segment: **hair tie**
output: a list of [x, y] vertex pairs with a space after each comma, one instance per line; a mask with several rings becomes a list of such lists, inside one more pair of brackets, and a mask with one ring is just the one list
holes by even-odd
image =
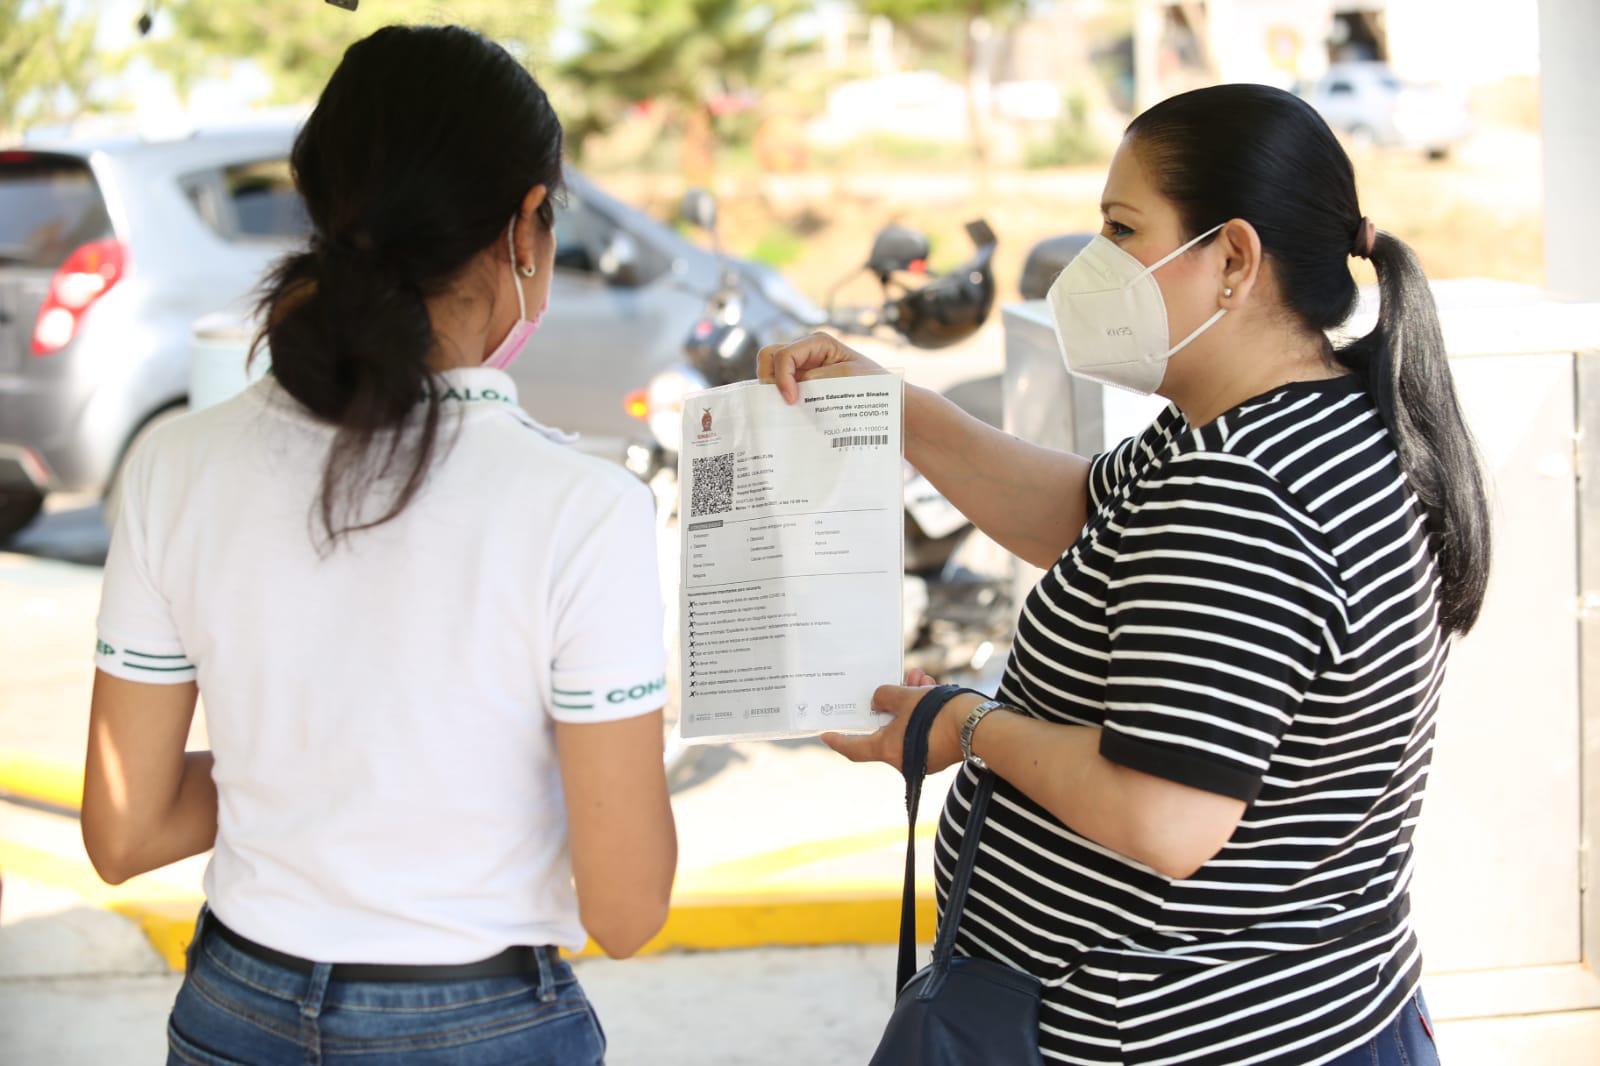
[[1375, 246], [1377, 230], [1374, 224], [1369, 217], [1363, 216], [1358, 224], [1353, 242], [1352, 256], [1370, 260]]

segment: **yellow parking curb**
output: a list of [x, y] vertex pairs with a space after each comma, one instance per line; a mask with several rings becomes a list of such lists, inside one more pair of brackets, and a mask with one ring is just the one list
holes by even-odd
[[[704, 899], [683, 896], [674, 901], [663, 930], [643, 948], [641, 955], [676, 950], [722, 950], [780, 946], [811, 946], [894, 943], [899, 939], [900, 898], [879, 895], [832, 898]], [[917, 899], [917, 928], [919, 940], [932, 940], [936, 924], [934, 902], [930, 894]], [[591, 941], [578, 957], [596, 956], [602, 954]]]
[[191, 897], [181, 900], [126, 900], [110, 904], [110, 909], [135, 922], [172, 971], [181, 972], [186, 969], [186, 953], [191, 940], [202, 900]]
[[[802, 894], [761, 887], [762, 875], [778, 876], [801, 865], [880, 846], [897, 834], [886, 831], [802, 844], [686, 874], [662, 931], [642, 949], [641, 955], [672, 951], [708, 951], [763, 947], [893, 943], [899, 938], [900, 894], [850, 883], [819, 884]], [[71, 858], [0, 840], [0, 871], [69, 889], [92, 905], [118, 913], [135, 922], [172, 969], [181, 972], [201, 900], [190, 888], [163, 883], [157, 875], [144, 875], [121, 886], [105, 885], [84, 858]], [[931, 894], [917, 899], [917, 928], [919, 940], [931, 940], [936, 924]], [[592, 941], [576, 957], [593, 957], [603, 954]], [[720, 880], [725, 891], [707, 891]], [[919, 827], [919, 836], [932, 832], [932, 827]]]
[[0, 752], [0, 793], [57, 808], [74, 811], [80, 808], [83, 786], [83, 773], [81, 764], [65, 765], [11, 752]]
[[[713, 902], [688, 900], [674, 902], [663, 930], [640, 951], [641, 955], [675, 951], [706, 951], [755, 948], [890, 943], [899, 940], [899, 899], [861, 898], [832, 900], [738, 901]], [[106, 902], [103, 906], [134, 921], [173, 971], [182, 972], [201, 900], [194, 898], [183, 900], [118, 899]], [[935, 927], [934, 905], [931, 896], [917, 900], [918, 940], [932, 940]], [[603, 952], [591, 941], [574, 958], [602, 957]]]

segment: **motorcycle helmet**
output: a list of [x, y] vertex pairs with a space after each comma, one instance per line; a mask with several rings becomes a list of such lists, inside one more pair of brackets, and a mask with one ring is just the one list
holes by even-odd
[[995, 300], [995, 283], [992, 269], [993, 243], [980, 248], [979, 253], [962, 266], [891, 302], [886, 308], [886, 321], [915, 347], [927, 349], [943, 348], [960, 342], [973, 335], [986, 321]]
[[691, 366], [715, 385], [753, 377], [756, 373], [760, 343], [751, 330], [740, 324], [717, 323], [707, 318], [697, 322], [685, 344], [685, 353]]
[[867, 269], [882, 278], [887, 278], [898, 272], [907, 271], [920, 274], [925, 271], [930, 252], [930, 241], [926, 235], [903, 225], [891, 224], [880, 230], [876, 236], [866, 264]]
[[1093, 240], [1094, 233], [1075, 233], [1045, 239], [1036, 244], [1030, 251], [1024, 263], [1019, 287], [1022, 298], [1028, 300], [1043, 299], [1058, 276], [1077, 254]]

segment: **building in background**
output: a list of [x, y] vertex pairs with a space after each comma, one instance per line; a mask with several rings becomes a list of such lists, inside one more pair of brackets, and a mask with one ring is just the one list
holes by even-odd
[[1334, 63], [1358, 61], [1383, 61], [1402, 82], [1441, 83], [1463, 89], [1519, 77], [1536, 77], [1539, 67], [1538, 0], [1137, 0], [1135, 23], [1136, 96], [1140, 110], [1174, 93], [1217, 82], [1259, 82], [1287, 88], [1321, 78]]

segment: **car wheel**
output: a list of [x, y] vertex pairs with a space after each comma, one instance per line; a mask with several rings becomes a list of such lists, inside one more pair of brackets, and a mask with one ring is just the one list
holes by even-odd
[[1441, 146], [1436, 146], [1428, 149], [1425, 154], [1427, 159], [1432, 162], [1443, 162], [1449, 159], [1451, 152], [1449, 147]]
[[5, 543], [31, 523], [41, 510], [44, 502], [44, 494], [29, 488], [0, 489], [0, 544]]
[[188, 413], [189, 408], [185, 402], [160, 411], [147, 420], [133, 435], [124, 449], [105, 493], [103, 510], [107, 531], [111, 529], [121, 509], [121, 475], [128, 458], [152, 435], [162, 426]]

